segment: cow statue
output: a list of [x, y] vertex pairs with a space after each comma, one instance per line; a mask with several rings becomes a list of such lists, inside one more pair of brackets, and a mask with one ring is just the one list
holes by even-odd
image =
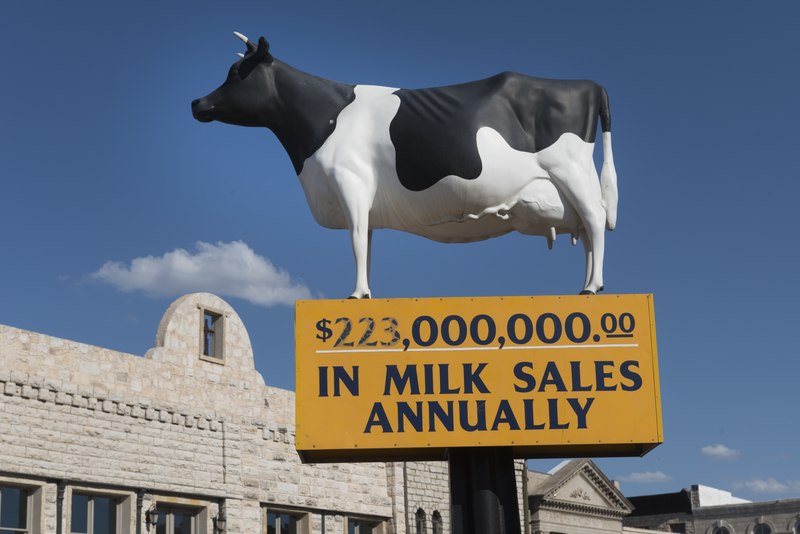
[[[591, 81], [549, 80], [506, 71], [486, 79], [452, 86], [410, 90], [368, 85], [349, 85], [327, 80], [299, 71], [273, 57], [263, 36], [256, 44], [237, 32], [247, 49], [231, 67], [225, 82], [211, 94], [192, 102], [192, 114], [199, 122], [219, 121], [235, 125], [267, 127], [275, 133], [291, 159], [315, 220], [325, 228], [349, 229], [356, 266], [356, 282], [351, 298], [370, 298], [369, 270], [372, 230], [379, 227], [401, 230], [442, 242], [469, 242], [491, 238], [515, 230], [524, 234], [546, 236], [550, 248], [557, 233], [571, 233], [573, 245], [579, 237], [585, 249], [586, 272], [582, 295], [603, 290], [604, 230], [615, 228], [618, 193], [611, 145], [610, 114], [606, 89]], [[602, 127], [604, 161], [599, 179], [592, 159], [598, 116]]]

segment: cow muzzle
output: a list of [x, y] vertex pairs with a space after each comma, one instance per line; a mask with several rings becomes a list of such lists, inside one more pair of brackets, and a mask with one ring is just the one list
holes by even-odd
[[207, 102], [206, 99], [194, 99], [191, 104], [193, 117], [198, 121], [206, 123], [214, 120], [214, 113], [215, 107]]

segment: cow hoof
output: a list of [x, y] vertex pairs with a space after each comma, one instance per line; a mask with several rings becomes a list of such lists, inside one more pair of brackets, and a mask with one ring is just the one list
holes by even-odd
[[371, 297], [369, 293], [365, 293], [360, 296], [354, 295], [349, 296], [348, 299], [370, 299]]
[[597, 294], [593, 291], [589, 290], [583, 290], [578, 294], [581, 295], [593, 295]]

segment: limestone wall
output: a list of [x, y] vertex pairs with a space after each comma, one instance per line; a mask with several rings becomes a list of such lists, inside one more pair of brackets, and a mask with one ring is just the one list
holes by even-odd
[[420, 508], [425, 514], [427, 528], [426, 532], [432, 532], [433, 516], [434, 512], [438, 512], [442, 518], [442, 522], [446, 532], [450, 532], [449, 485], [448, 463], [444, 462], [410, 462], [405, 465], [408, 479], [406, 491], [410, 525], [409, 532], [414, 532], [415, 524], [415, 514]]
[[[413, 534], [415, 510], [424, 509], [430, 534], [434, 511], [439, 513], [446, 533], [450, 525], [447, 463], [441, 462], [413, 462], [302, 465], [295, 450], [295, 393], [265, 385], [255, 366], [247, 330], [234, 310], [218, 296], [202, 293], [183, 296], [169, 307], [158, 328], [154, 347], [141, 357], [0, 325], [0, 484], [26, 488], [37, 510], [32, 519], [32, 534], [53, 533], [59, 520], [64, 533], [69, 531], [71, 492], [97, 493], [118, 499], [123, 532], [135, 532], [138, 523], [146, 533], [145, 512], [152, 507], [180, 506], [198, 511], [198, 533], [212, 534], [212, 517], [225, 514], [228, 534], [261, 532], [266, 509], [307, 513], [305, 532], [346, 532], [348, 517], [374, 523], [378, 534]], [[222, 358], [204, 356], [201, 352], [203, 313], [207, 308], [224, 317]], [[60, 518], [56, 511], [59, 500], [64, 506]]]
[[[158, 502], [188, 505], [207, 510], [202, 517], [207, 532], [211, 532], [211, 518], [223, 505], [228, 521], [228, 532], [261, 532], [263, 506], [310, 511], [318, 515], [311, 523], [320, 528], [322, 513], [329, 513], [328, 528], [336, 522], [334, 515], [355, 514], [364, 518], [389, 519], [392, 515], [392, 499], [385, 464], [302, 465], [294, 449], [294, 393], [267, 386], [255, 370], [248, 335], [236, 312], [217, 296], [196, 293], [179, 299], [166, 311], [156, 337], [156, 345], [144, 358], [0, 325], [0, 483], [29, 485], [42, 493], [44, 515], [37, 519], [39, 532], [54, 532], [56, 487], [52, 480], [65, 480], [67, 504], [71, 487], [124, 492], [135, 520], [136, 491], [144, 490], [143, 510]], [[200, 355], [203, 307], [225, 314], [224, 357], [220, 363]], [[69, 514], [63, 516], [65, 531]]]

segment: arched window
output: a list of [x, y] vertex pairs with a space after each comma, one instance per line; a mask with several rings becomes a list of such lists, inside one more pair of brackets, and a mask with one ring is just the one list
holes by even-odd
[[799, 518], [795, 521], [793, 529], [794, 534], [800, 534], [800, 518]]
[[420, 507], [415, 514], [415, 534], [426, 534], [426, 515], [424, 511]]
[[712, 527], [705, 531], [708, 534], [736, 534], [734, 528], [727, 522], [723, 520], [718, 520], [713, 523]]
[[753, 529], [753, 534], [772, 534], [772, 530], [770, 526], [764, 523], [758, 523]]
[[432, 534], [444, 534], [443, 525], [441, 514], [438, 511], [434, 511], [432, 515]]

